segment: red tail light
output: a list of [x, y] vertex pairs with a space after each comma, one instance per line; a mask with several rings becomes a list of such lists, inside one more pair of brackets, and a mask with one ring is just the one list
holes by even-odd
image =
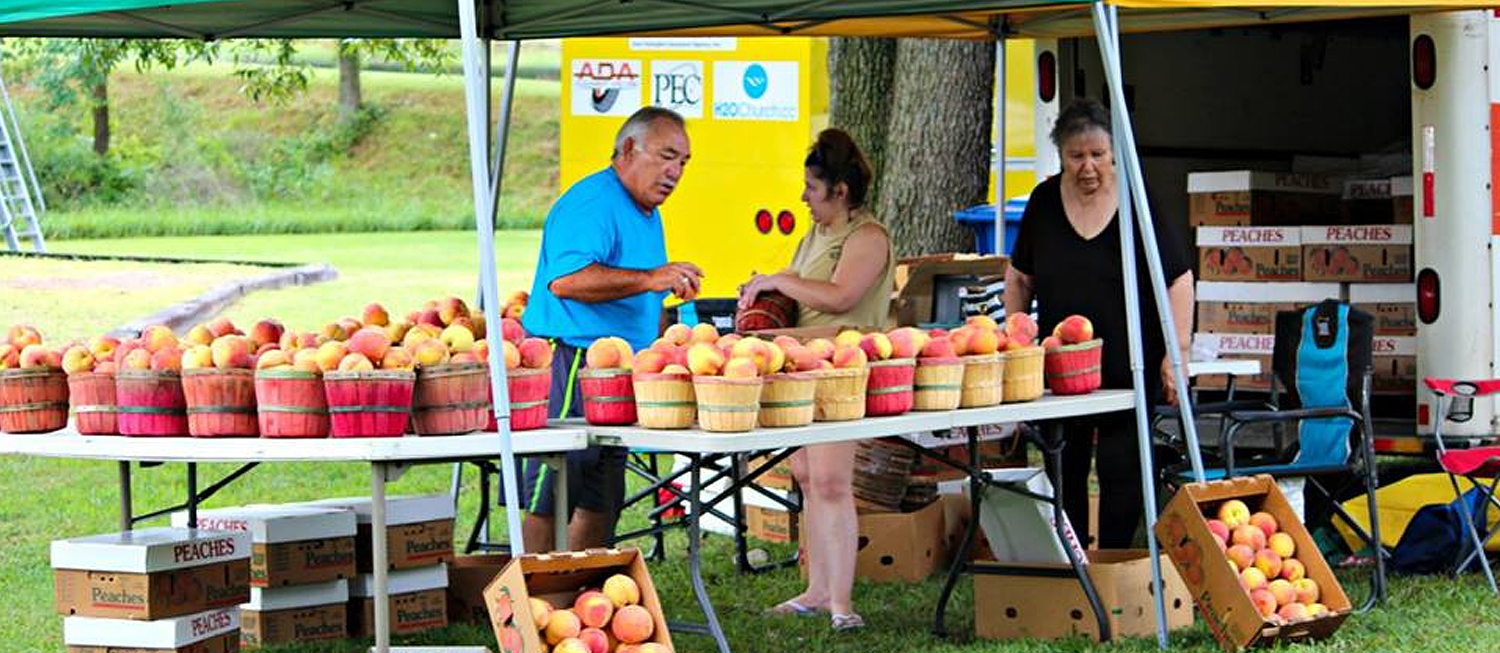
[[1414, 83], [1419, 89], [1426, 90], [1430, 89], [1435, 82], [1436, 72], [1436, 58], [1435, 43], [1431, 37], [1425, 34], [1417, 37], [1414, 41], [1412, 47], [1412, 74]]
[[760, 209], [755, 216], [755, 222], [757, 230], [763, 234], [768, 234], [771, 230], [773, 226], [773, 218], [771, 212], [766, 209]]
[[1424, 268], [1417, 274], [1417, 310], [1420, 321], [1425, 324], [1432, 324], [1438, 319], [1440, 312], [1440, 281], [1437, 272], [1430, 268]]
[[1056, 96], [1056, 57], [1051, 51], [1044, 51], [1038, 56], [1037, 71], [1037, 84], [1039, 99], [1043, 102], [1052, 102]]
[[783, 209], [777, 216], [777, 227], [780, 232], [789, 236], [795, 227], [795, 216], [788, 210]]

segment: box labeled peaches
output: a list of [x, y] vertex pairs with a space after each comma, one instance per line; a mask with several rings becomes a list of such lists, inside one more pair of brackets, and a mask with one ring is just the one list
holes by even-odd
[[117, 619], [152, 621], [238, 605], [249, 599], [249, 571], [250, 541], [247, 533], [170, 528], [155, 528], [55, 541], [50, 545], [55, 584], [55, 606], [58, 614]]
[[[248, 532], [251, 537], [251, 586], [263, 588], [315, 583], [352, 578], [355, 574], [355, 544], [356, 520], [353, 512], [339, 509], [264, 505], [201, 511], [198, 515], [198, 527], [203, 529]], [[187, 526], [188, 514], [183, 511], [172, 514], [173, 526]]]
[[1342, 189], [1337, 178], [1319, 174], [1240, 170], [1236, 171], [1197, 172], [1188, 174], [1189, 220], [1192, 226], [1263, 226], [1334, 223], [1340, 215], [1340, 193]]
[[1313, 540], [1279, 490], [1273, 477], [1261, 475], [1206, 483], [1188, 483], [1170, 501], [1154, 530], [1189, 590], [1211, 633], [1226, 651], [1331, 637], [1351, 611], [1351, 604]]
[[240, 650], [240, 610], [232, 607], [152, 621], [142, 621], [71, 616], [64, 619], [63, 638], [68, 653], [233, 653]]
[[607, 650], [613, 645], [633, 646], [636, 653], [669, 653], [673, 648], [661, 604], [642, 554], [634, 549], [526, 555], [513, 559], [486, 589], [484, 594], [500, 653], [587, 653], [592, 650]]
[[1197, 228], [1198, 264], [1199, 278], [1210, 281], [1300, 281], [1303, 277], [1303, 263], [1302, 232], [1296, 227], [1205, 227]]
[[1356, 226], [1333, 226], [1303, 227], [1301, 235], [1303, 250], [1303, 279], [1310, 281], [1358, 282], [1367, 283], [1406, 283], [1412, 281], [1413, 267], [1413, 242], [1411, 225], [1360, 225]]
[[[455, 507], [451, 498], [446, 494], [388, 497], [386, 507], [389, 570], [399, 570], [417, 568], [451, 561], [454, 555], [453, 543]], [[372, 504], [368, 496], [315, 501], [300, 505], [353, 511], [357, 521], [356, 551], [358, 573], [367, 574], [373, 571]]]

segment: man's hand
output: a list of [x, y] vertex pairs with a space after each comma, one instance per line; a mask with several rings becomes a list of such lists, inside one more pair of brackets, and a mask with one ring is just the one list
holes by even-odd
[[701, 280], [704, 275], [702, 269], [692, 263], [684, 262], [672, 262], [651, 271], [649, 278], [649, 289], [654, 292], [662, 292], [669, 291], [678, 298], [684, 301], [691, 301], [697, 297], [701, 287]]

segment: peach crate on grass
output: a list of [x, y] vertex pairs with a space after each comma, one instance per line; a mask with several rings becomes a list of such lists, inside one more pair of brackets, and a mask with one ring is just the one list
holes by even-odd
[[9, 433], [39, 433], [59, 430], [65, 426], [68, 418], [69, 388], [65, 373], [56, 367], [0, 370], [0, 430]]
[[545, 427], [547, 423], [551, 380], [551, 368], [520, 368], [507, 371], [510, 413], [510, 430], [515, 431], [529, 430]]
[[731, 378], [699, 375], [694, 377], [694, 391], [696, 396], [699, 425], [702, 430], [713, 432], [741, 432], [753, 430], [757, 424], [763, 381], [760, 377], [742, 378]]
[[1031, 401], [1040, 398], [1044, 392], [1044, 349], [1038, 345], [1004, 352], [1001, 356], [1005, 359], [1003, 394], [1003, 403]]
[[415, 378], [415, 372], [401, 370], [377, 370], [373, 371], [331, 371], [324, 374], [324, 389], [330, 413], [331, 437], [402, 437], [408, 428]]
[[460, 363], [425, 367], [417, 370], [414, 389], [413, 426], [418, 435], [453, 435], [470, 433], [484, 429], [490, 420], [489, 371], [486, 363]]
[[968, 408], [993, 406], [1002, 402], [1004, 395], [1007, 361], [999, 354], [963, 355], [964, 369], [959, 407]]
[[81, 435], [118, 435], [115, 377], [111, 374], [103, 374], [95, 372], [79, 372], [68, 376], [69, 399], [74, 415], [76, 429]]
[[951, 410], [959, 408], [962, 394], [965, 365], [963, 359], [956, 357], [931, 357], [918, 359], [913, 381], [913, 409], [920, 411], [936, 411]]
[[1085, 394], [1098, 389], [1102, 384], [1102, 339], [1094, 339], [1081, 343], [1061, 346], [1046, 350], [1044, 361], [1046, 388], [1056, 395], [1070, 395]]
[[816, 378], [810, 373], [784, 373], [764, 376], [758, 418], [758, 422], [761, 427], [788, 427], [803, 426], [813, 423], [816, 411], [815, 400], [817, 383]]
[[123, 369], [116, 373], [117, 424], [121, 435], [132, 436], [158, 436], [179, 437], [189, 435], [185, 398], [180, 374], [172, 371], [159, 371]]
[[916, 365], [915, 359], [910, 358], [870, 361], [866, 397], [866, 416], [900, 415], [912, 409], [914, 401], [913, 391]]
[[686, 429], [692, 427], [697, 416], [695, 392], [691, 373], [636, 373], [632, 378], [638, 424], [642, 427], [653, 429]]
[[860, 419], [865, 416], [866, 400], [866, 391], [869, 374], [868, 367], [827, 369], [810, 372], [816, 377], [815, 404], [815, 421], [844, 421]]
[[595, 425], [629, 425], [637, 422], [637, 411], [631, 370], [621, 368], [586, 368], [578, 371], [579, 382], [586, 422]]
[[263, 438], [327, 438], [330, 430], [330, 418], [322, 378], [318, 373], [293, 370], [256, 370], [255, 383], [259, 430]]
[[182, 383], [186, 404], [189, 434], [195, 437], [253, 437], [259, 435], [253, 371], [248, 369], [228, 369], [201, 368], [182, 371]]

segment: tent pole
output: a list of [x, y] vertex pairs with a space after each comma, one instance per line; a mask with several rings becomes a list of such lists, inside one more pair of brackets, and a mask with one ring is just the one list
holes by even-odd
[[995, 255], [1004, 255], [1005, 228], [1004, 208], [1008, 198], [1006, 194], [1007, 150], [1006, 132], [1007, 80], [1006, 60], [1007, 40], [1003, 35], [998, 35], [995, 42], [995, 90], [994, 141], [995, 199], [995, 208], [993, 242], [993, 251]]
[[[1153, 579], [1153, 595], [1155, 599], [1158, 647], [1164, 651], [1168, 645], [1158, 544], [1154, 535], [1156, 508], [1152, 447], [1148, 412], [1150, 408], [1146, 400], [1139, 292], [1137, 282], [1134, 232], [1130, 224], [1133, 220], [1132, 189], [1144, 182], [1128, 167], [1116, 166], [1119, 192], [1119, 227], [1121, 246], [1122, 275], [1132, 380], [1135, 397], [1135, 418], [1139, 451], [1143, 511]], [[1093, 4], [1094, 21], [1112, 105], [1115, 159], [1133, 156], [1123, 135], [1129, 123], [1119, 68], [1110, 64], [1118, 60], [1118, 40], [1112, 37], [1115, 26], [1103, 0]], [[1148, 259], [1154, 257], [1154, 249], [1146, 252]]]
[[[457, 0], [464, 68], [467, 123], [470, 149], [471, 176], [480, 259], [480, 273], [483, 310], [487, 325], [496, 330], [500, 328], [498, 287], [492, 214], [495, 197], [491, 192], [488, 152], [485, 147], [489, 126], [486, 120], [489, 80], [480, 74], [483, 61], [482, 43], [477, 34], [476, 9], [473, 0]], [[509, 424], [509, 398], [502, 356], [491, 355], [488, 362], [501, 461], [501, 479], [507, 507], [506, 514], [512, 556], [525, 553], [521, 521], [519, 490], [515, 476], [515, 457]], [[508, 87], [513, 81], [516, 68], [513, 64], [506, 71]], [[513, 42], [510, 57], [514, 60], [517, 48]], [[501, 116], [503, 123], [509, 116]]]
[[508, 142], [509, 123], [513, 108], [516, 79], [519, 51], [522, 41], [512, 39], [509, 43], [506, 64], [506, 72], [499, 110], [499, 115], [495, 130], [495, 140], [494, 159], [492, 167], [493, 176], [490, 180], [490, 189], [492, 200], [490, 215], [492, 224], [497, 222], [499, 201]]

